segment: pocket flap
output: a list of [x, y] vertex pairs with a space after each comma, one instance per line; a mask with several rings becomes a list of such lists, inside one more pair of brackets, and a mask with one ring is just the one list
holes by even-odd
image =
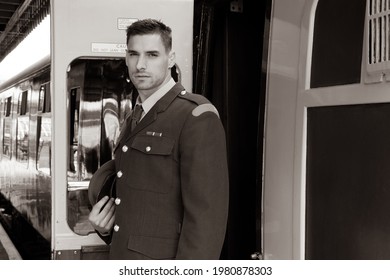
[[131, 146], [134, 149], [146, 154], [161, 155], [170, 155], [172, 152], [174, 144], [174, 140], [169, 138], [163, 137], [156, 137], [145, 135], [140, 135], [142, 136], [137, 136], [134, 140]]

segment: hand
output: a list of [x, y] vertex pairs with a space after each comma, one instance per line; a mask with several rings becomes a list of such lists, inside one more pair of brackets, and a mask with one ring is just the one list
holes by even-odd
[[89, 215], [89, 220], [94, 228], [103, 235], [109, 233], [114, 225], [115, 217], [115, 209], [114, 198], [109, 199], [109, 197], [105, 196], [99, 201], [94, 205]]

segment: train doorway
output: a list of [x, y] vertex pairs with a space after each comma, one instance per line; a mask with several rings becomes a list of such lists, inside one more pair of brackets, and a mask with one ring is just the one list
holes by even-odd
[[195, 3], [194, 63], [194, 92], [203, 94], [215, 104], [220, 113], [221, 118], [226, 130], [230, 178], [230, 202], [228, 227], [221, 259], [241, 259], [260, 258], [261, 249], [262, 169], [263, 139], [266, 69], [262, 69], [261, 65], [266, 65], [267, 51], [263, 46], [267, 46], [268, 40], [265, 35], [269, 20], [271, 1], [263, 1], [255, 5], [254, 1], [214, 1], [200, 0]]

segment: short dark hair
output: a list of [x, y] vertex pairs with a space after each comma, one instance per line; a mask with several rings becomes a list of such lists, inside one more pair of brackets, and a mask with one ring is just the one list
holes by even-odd
[[152, 19], [143, 19], [135, 22], [128, 26], [126, 33], [127, 37], [126, 38], [126, 44], [128, 44], [130, 37], [136, 35], [158, 34], [160, 35], [166, 50], [169, 52], [172, 47], [172, 32], [171, 28], [166, 25], [162, 22], [158, 20]]

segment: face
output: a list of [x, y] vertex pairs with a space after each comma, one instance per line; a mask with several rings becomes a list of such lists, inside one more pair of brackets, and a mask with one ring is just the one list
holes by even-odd
[[149, 34], [147, 35], [137, 35], [130, 37], [127, 47], [126, 62], [128, 68], [130, 79], [140, 94], [141, 100], [143, 101], [166, 83], [171, 77], [170, 68], [174, 66], [174, 53], [172, 52], [167, 53], [159, 34]]

